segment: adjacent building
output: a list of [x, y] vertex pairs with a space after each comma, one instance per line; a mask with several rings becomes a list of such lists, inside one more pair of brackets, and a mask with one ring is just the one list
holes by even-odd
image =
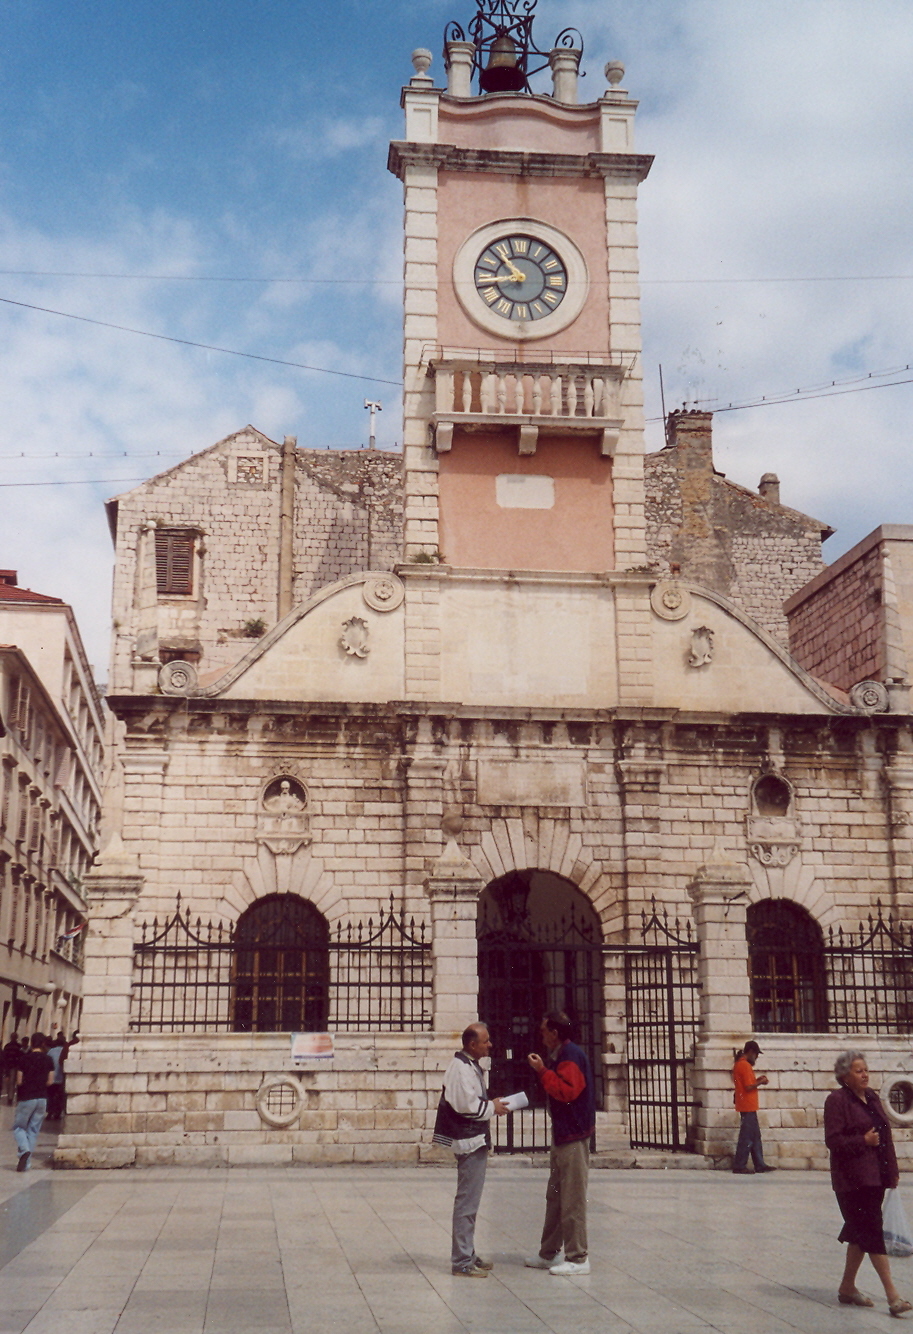
[[12, 1034], [62, 1028], [69, 1032], [79, 1026], [84, 930], [86, 917], [85, 878], [97, 852], [104, 750], [101, 704], [71, 608], [60, 599], [20, 588], [14, 570], [0, 570], [0, 1035], [5, 1043]]
[[[70, 1075], [72, 1114], [56, 1155], [62, 1165], [405, 1160], [426, 1156], [442, 1071], [464, 1023], [480, 1014], [495, 1033], [494, 1086], [522, 1088], [539, 1015], [554, 1005], [572, 1010], [598, 1075], [598, 1148], [696, 1150], [725, 1164], [736, 1139], [729, 1072], [734, 1047], [756, 1032], [776, 1078], [765, 1094], [765, 1151], [784, 1167], [824, 1163], [819, 1122], [835, 1046], [864, 1041], [873, 1071], [893, 1078], [892, 1116], [913, 1117], [909, 1054], [913, 897], [913, 749], [904, 652], [909, 628], [897, 535], [828, 572], [820, 556], [826, 525], [781, 504], [777, 479], [766, 474], [756, 495], [714, 470], [707, 413], [673, 413], [664, 450], [644, 457], [636, 218], [638, 192], [652, 161], [634, 148], [635, 108], [614, 61], [599, 99], [578, 103], [579, 34], [537, 54], [529, 24], [534, 4], [506, 1], [447, 31], [445, 88], [435, 85], [424, 49], [402, 94], [406, 131], [388, 157], [404, 196], [404, 448], [401, 456], [297, 449], [248, 427], [113, 502], [115, 648], [108, 702], [120, 729], [110, 807], [113, 836], [89, 878], [84, 1037]], [[856, 572], [876, 564], [885, 608], [889, 562], [895, 572], [888, 630], [871, 627], [872, 652], [836, 673], [819, 634], [852, 637]], [[501, 1152], [545, 1147], [545, 1113], [539, 1105], [497, 1126]], [[553, 72], [553, 95], [531, 94], [526, 77], [538, 59]], [[830, 614], [842, 578], [846, 620]]]

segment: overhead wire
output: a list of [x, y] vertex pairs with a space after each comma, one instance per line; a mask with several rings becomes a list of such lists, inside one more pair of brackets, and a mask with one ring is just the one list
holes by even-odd
[[378, 377], [311, 365], [204, 343], [139, 329], [93, 318], [14, 300], [6, 297], [0, 297], [0, 303], [131, 334], [162, 341], [303, 370], [366, 382], [391, 385], [399, 388], [403, 382]]

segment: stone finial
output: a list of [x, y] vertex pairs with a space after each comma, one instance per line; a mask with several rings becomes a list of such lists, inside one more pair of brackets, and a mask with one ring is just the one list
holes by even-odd
[[761, 497], [774, 504], [780, 504], [780, 481], [777, 475], [773, 473], [765, 473], [761, 478], [759, 483], [758, 490]]
[[604, 70], [605, 76], [610, 86], [610, 92], [622, 91], [618, 87], [624, 77], [625, 71], [624, 65], [620, 61], [614, 60], [607, 63]]
[[431, 65], [433, 60], [432, 52], [425, 48], [418, 48], [411, 54], [411, 60], [416, 72], [411, 81], [413, 83], [432, 83], [431, 79], [427, 72]]

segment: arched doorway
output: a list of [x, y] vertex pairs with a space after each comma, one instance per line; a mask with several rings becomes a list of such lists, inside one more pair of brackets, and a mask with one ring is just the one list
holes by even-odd
[[477, 922], [480, 1017], [490, 1025], [493, 1039], [491, 1088], [504, 1093], [524, 1091], [530, 1096], [531, 1111], [504, 1118], [492, 1126], [496, 1151], [507, 1152], [548, 1148], [549, 1130], [544, 1098], [526, 1060], [528, 1053], [539, 1049], [539, 1021], [550, 1010], [565, 1010], [576, 1024], [576, 1040], [587, 1052], [593, 1069], [598, 1107], [602, 1100], [603, 958], [601, 924], [588, 899], [569, 881], [549, 871], [530, 869], [512, 872], [490, 883], [480, 895]]
[[786, 899], [770, 899], [748, 906], [746, 927], [751, 985], [752, 1024], [755, 1032], [795, 1033], [827, 1032], [827, 995], [822, 934], [818, 925], [802, 907]]
[[322, 1031], [327, 1025], [329, 985], [329, 930], [325, 918], [313, 905], [295, 894], [270, 895], [257, 901], [241, 917], [236, 925], [233, 988], [233, 1030], [244, 1032]]

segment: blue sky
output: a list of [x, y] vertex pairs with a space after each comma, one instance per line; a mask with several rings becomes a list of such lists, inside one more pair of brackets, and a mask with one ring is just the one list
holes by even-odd
[[[400, 91], [414, 46], [430, 46], [439, 83], [443, 23], [472, 17], [472, 0], [339, 0], [333, 5], [293, 0], [3, 0], [0, 20], [0, 297], [182, 338], [396, 382], [400, 365], [400, 186], [385, 170], [387, 140], [401, 135]], [[540, 44], [573, 22], [586, 36], [584, 99], [600, 96], [606, 59], [624, 60], [627, 87], [640, 101], [638, 147], [657, 156], [640, 196], [649, 449], [661, 446], [657, 365], [663, 365], [668, 405], [710, 399], [725, 403], [905, 365], [913, 359], [913, 256], [910, 252], [913, 5], [900, 0], [538, 0]], [[367, 432], [366, 396], [383, 401], [378, 443], [392, 449], [401, 437], [397, 386], [333, 377], [154, 341], [0, 302], [0, 363], [4, 402], [0, 447], [0, 565], [18, 568], [22, 584], [72, 600], [100, 677], [105, 675], [111, 553], [102, 500], [251, 421], [276, 439], [290, 432], [310, 447], [360, 445]], [[824, 551], [830, 560], [879, 523], [913, 521], [908, 439], [913, 385], [722, 414], [714, 422], [717, 463], [734, 479], [754, 488], [763, 471], [781, 474], [783, 500], [839, 528]]]

